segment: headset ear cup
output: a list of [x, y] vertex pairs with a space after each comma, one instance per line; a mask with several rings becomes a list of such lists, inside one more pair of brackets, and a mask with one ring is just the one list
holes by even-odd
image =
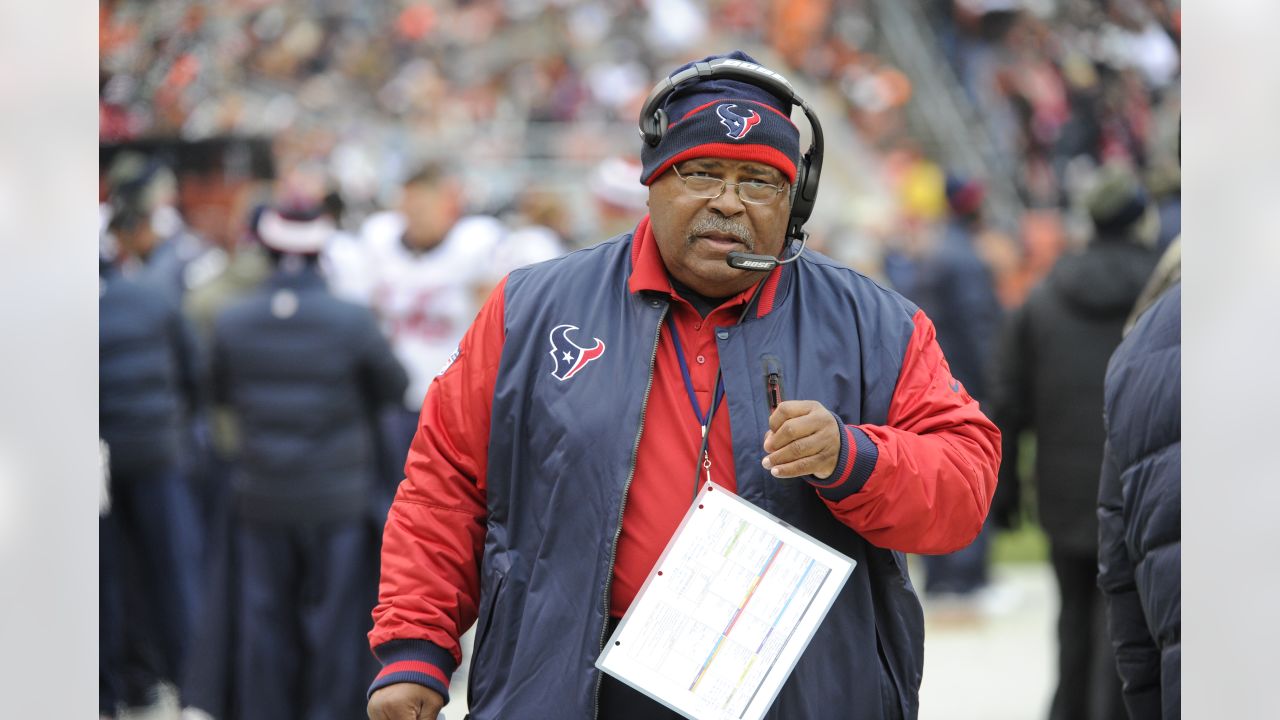
[[642, 131], [645, 142], [651, 147], [657, 146], [661, 141], [668, 124], [666, 111], [661, 108], [657, 108], [652, 114], [644, 116], [644, 124]]
[[803, 225], [812, 211], [812, 204], [806, 200], [809, 180], [809, 166], [807, 153], [798, 162], [796, 180], [791, 189], [791, 198], [789, 226]]

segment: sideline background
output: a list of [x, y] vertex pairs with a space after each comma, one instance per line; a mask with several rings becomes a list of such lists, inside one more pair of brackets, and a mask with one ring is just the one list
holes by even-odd
[[[79, 718], [95, 714], [97, 635], [96, 277], [90, 245], [96, 241], [96, 7], [85, 0], [56, 0], [47, 3], [7, 2], [0, 9], [0, 241], [5, 252], [0, 273], [0, 591], [0, 717]], [[1280, 378], [1271, 370], [1280, 351], [1280, 185], [1280, 84], [1273, 75], [1280, 62], [1280, 4], [1270, 0], [1223, 0], [1184, 7], [1184, 336], [1184, 636], [1183, 704], [1186, 717], [1280, 717], [1280, 695], [1272, 690], [1280, 627], [1274, 618], [1280, 582], [1274, 553], [1280, 544], [1280, 476], [1273, 456], [1280, 439], [1273, 428], [1280, 403]]]

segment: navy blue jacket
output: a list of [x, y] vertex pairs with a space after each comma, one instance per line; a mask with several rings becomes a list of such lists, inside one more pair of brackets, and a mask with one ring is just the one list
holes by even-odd
[[1180, 595], [1181, 579], [1180, 408], [1181, 284], [1170, 289], [1141, 319], [1112, 357], [1106, 377], [1107, 448], [1102, 469], [1098, 505], [1099, 531], [1099, 584], [1107, 600], [1110, 631], [1130, 718], [1180, 718]]
[[178, 466], [184, 420], [198, 403], [193, 338], [179, 311], [165, 291], [153, 285], [124, 277], [115, 267], [100, 264], [99, 341], [99, 433], [109, 446], [113, 475], [166, 470]]
[[1063, 255], [1045, 279], [1031, 291], [1025, 304], [1011, 315], [1004, 331], [993, 384], [991, 409], [1005, 439], [1000, 484], [1002, 493], [1018, 491], [1018, 438], [1025, 429], [1036, 435], [1035, 478], [1038, 517], [1056, 551], [1090, 559], [1096, 555], [1097, 532], [1096, 519], [1097, 480], [1104, 444], [1102, 421], [1103, 385], [1108, 360], [1121, 340], [1125, 320], [1157, 262], [1154, 252], [1122, 236], [1094, 240], [1080, 252]]
[[[627, 288], [637, 250], [630, 236], [511, 273], [464, 338], [456, 361], [433, 382], [384, 538], [381, 595], [370, 642], [384, 667], [373, 689], [394, 682], [418, 682], [446, 694], [460, 633], [478, 619], [468, 701], [473, 718], [592, 718], [601, 676], [593, 664], [605, 641], [615, 551], [654, 375], [655, 350], [671, 297]], [[771, 719], [827, 718], [836, 707], [843, 716], [871, 719], [916, 716], [923, 665], [923, 617], [900, 550], [944, 552], [969, 543], [982, 525], [994, 485], [999, 435], [947, 371], [928, 319], [904, 298], [813, 252], [778, 270], [768, 313], [717, 331], [739, 496], [857, 560], [858, 566], [768, 714]], [[765, 371], [778, 367], [789, 397], [818, 399], [859, 433], [838, 481], [819, 488], [803, 481], [778, 481], [760, 466], [760, 445], [768, 426]], [[567, 378], [552, 356], [555, 330], [568, 322], [607, 349], [598, 359]]]
[[238, 460], [237, 503], [242, 516], [267, 522], [318, 522], [356, 517], [365, 514], [375, 467], [375, 413], [380, 406], [400, 399], [408, 380], [368, 309], [333, 297], [312, 263], [297, 272], [278, 271], [248, 297], [224, 310], [215, 320], [212, 347], [212, 379], [215, 402], [230, 406], [239, 421], [242, 441]]
[[909, 279], [896, 288], [925, 311], [936, 327], [938, 342], [946, 356], [953, 375], [962, 382], [971, 395], [981, 401], [988, 400], [986, 387], [989, 361], [999, 332], [1002, 314], [990, 270], [977, 254], [973, 245], [972, 231], [953, 220], [946, 225], [938, 247], [929, 255], [918, 261]]

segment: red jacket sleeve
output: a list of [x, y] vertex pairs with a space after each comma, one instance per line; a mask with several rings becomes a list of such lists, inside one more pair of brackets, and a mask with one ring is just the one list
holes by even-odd
[[492, 399], [504, 338], [504, 281], [498, 285], [463, 338], [453, 361], [432, 383], [425, 397], [418, 428], [406, 460], [405, 474], [388, 515], [383, 538], [379, 600], [373, 612], [374, 626], [368, 635], [371, 648], [383, 667], [369, 691], [397, 682], [415, 682], [432, 688], [448, 698], [448, 681], [461, 658], [458, 638], [476, 620], [479, 595], [479, 567], [486, 522], [485, 479]]
[[877, 546], [913, 553], [945, 553], [964, 547], [977, 536], [988, 512], [1000, 461], [1000, 433], [951, 373], [935, 337], [934, 327], [923, 311], [916, 311], [914, 332], [908, 344], [885, 425], [845, 425], [840, 461], [829, 481], [815, 481], [819, 494], [840, 520]]

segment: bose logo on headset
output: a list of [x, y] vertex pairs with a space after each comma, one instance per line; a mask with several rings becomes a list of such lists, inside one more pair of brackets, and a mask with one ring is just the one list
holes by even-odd
[[667, 129], [667, 115], [661, 104], [682, 84], [690, 80], [698, 81], [720, 77], [733, 79], [761, 88], [801, 108], [812, 130], [812, 143], [797, 164], [796, 180], [792, 188], [790, 214], [783, 251], [783, 256], [797, 239], [800, 244], [793, 255], [784, 258], [736, 252], [729, 253], [726, 262], [733, 268], [755, 271], [767, 271], [779, 265], [795, 261], [804, 251], [808, 234], [802, 227], [811, 214], [815, 204], [822, 164], [824, 141], [820, 122], [811, 107], [795, 93], [791, 85], [782, 75], [754, 63], [730, 58], [721, 58], [707, 62], [699, 62], [688, 68], [664, 79], [653, 88], [645, 102], [639, 117], [639, 132], [648, 146], [655, 147], [660, 143]]
[[732, 265], [740, 269], [757, 270], [763, 271], [772, 269], [779, 262], [775, 259], [771, 258], [768, 260], [759, 260], [751, 256], [744, 253], [735, 253], [746, 257], [738, 258], [737, 262]]
[[769, 69], [754, 63], [733, 59], [725, 59], [721, 62], [721, 66], [742, 68], [743, 69], [760, 73], [770, 77], [791, 89], [790, 83], [781, 75]]

